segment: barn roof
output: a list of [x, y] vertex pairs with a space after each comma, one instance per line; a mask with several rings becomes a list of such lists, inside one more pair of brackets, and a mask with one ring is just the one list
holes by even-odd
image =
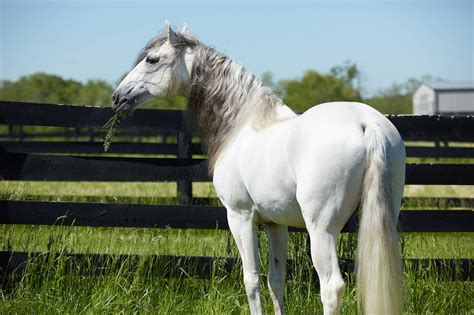
[[449, 90], [451, 91], [456, 90], [474, 90], [474, 81], [466, 81], [462, 82], [431, 82], [423, 83], [434, 90], [438, 91]]

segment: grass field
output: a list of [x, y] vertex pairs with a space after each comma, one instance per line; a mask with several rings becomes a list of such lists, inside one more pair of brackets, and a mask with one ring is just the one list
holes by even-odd
[[[101, 313], [214, 314], [248, 314], [248, 307], [240, 272], [236, 271], [229, 275], [217, 275], [210, 280], [201, 280], [183, 274], [180, 278], [166, 277], [166, 265], [161, 272], [151, 272], [147, 262], [151, 255], [159, 254], [196, 256], [203, 255], [222, 257], [239, 256], [229, 231], [120, 228], [109, 228], [3, 225], [0, 232], [0, 246], [5, 250], [60, 253], [54, 259], [46, 255], [32, 258], [23, 276], [5, 283], [0, 298], [0, 313], [24, 314], [29, 313], [70, 313], [93, 314]], [[103, 195], [114, 198], [131, 197], [163, 198], [176, 196], [176, 184], [156, 183], [54, 183], [1, 181], [0, 188], [1, 199], [44, 199], [81, 201], [85, 197], [94, 197], [100, 202]], [[447, 281], [431, 272], [429, 268], [414, 269], [407, 267], [405, 271], [405, 310], [407, 314], [472, 314], [474, 310], [474, 282]], [[292, 270], [292, 277], [286, 282], [285, 305], [288, 314], [322, 314], [318, 285], [307, 272], [313, 268], [306, 252], [306, 235], [294, 233], [290, 235], [290, 258], [296, 262]], [[474, 258], [474, 235], [470, 233], [403, 233], [402, 238], [403, 257], [408, 258]], [[72, 275], [65, 271], [66, 259], [65, 253], [89, 253], [140, 254], [142, 258], [136, 269], [123, 262], [114, 264], [101, 275]], [[474, 189], [470, 187], [407, 186], [405, 196], [441, 196], [474, 197]], [[272, 313], [271, 302], [265, 284], [268, 247], [264, 230], [260, 235], [263, 301], [266, 313]], [[342, 314], [357, 314], [354, 279], [349, 275]], [[338, 251], [341, 258], [353, 258], [354, 235], [345, 234], [341, 238]], [[216, 197], [212, 187], [207, 183], [195, 183], [193, 188], [196, 197]]]

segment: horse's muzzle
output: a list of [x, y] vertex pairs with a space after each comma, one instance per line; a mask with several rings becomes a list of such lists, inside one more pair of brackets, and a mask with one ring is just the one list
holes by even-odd
[[120, 95], [117, 91], [113, 93], [112, 98], [112, 110], [121, 115], [122, 116], [127, 116], [133, 112], [135, 103], [135, 98], [129, 96], [131, 95], [128, 94], [124, 95]]

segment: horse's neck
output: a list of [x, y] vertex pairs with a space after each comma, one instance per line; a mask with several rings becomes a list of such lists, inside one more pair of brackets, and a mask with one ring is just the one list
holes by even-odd
[[246, 126], [250, 126], [257, 130], [268, 126], [276, 121], [295, 115], [269, 88], [263, 87], [260, 80], [241, 66], [227, 57], [209, 48], [205, 48], [195, 54], [191, 75], [191, 83], [188, 100], [190, 113], [196, 120], [203, 133], [210, 161], [210, 168], [211, 172], [218, 156], [228, 142]]

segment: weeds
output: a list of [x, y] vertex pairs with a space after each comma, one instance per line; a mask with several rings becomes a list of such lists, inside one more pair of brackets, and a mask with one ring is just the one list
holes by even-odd
[[103, 141], [104, 152], [107, 152], [109, 148], [112, 141], [112, 138], [116, 130], [116, 126], [120, 123], [119, 116], [116, 112], [108, 121], [104, 126], [104, 127], [107, 131]]

